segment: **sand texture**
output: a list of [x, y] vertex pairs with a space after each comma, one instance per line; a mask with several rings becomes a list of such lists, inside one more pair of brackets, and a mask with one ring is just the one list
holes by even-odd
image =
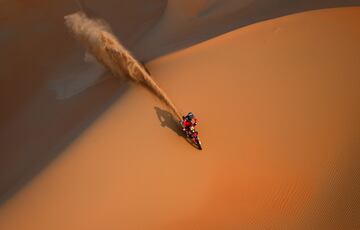
[[[170, 114], [153, 94], [138, 85], [120, 82], [114, 78], [110, 78], [66, 100], [56, 99], [56, 93], [47, 87], [47, 73], [31, 72], [24, 79], [24, 94], [31, 98], [4, 103], [2, 109], [15, 102], [16, 106], [2, 117], [1, 152], [5, 152], [0, 173], [3, 197], [0, 209], [0, 230], [115, 229], [133, 230], [138, 229], [315, 229], [358, 229], [360, 216], [359, 160], [360, 156], [360, 7], [350, 7], [310, 11], [278, 18], [246, 26], [204, 42], [150, 61], [145, 64], [157, 82], [171, 97], [183, 113], [191, 110], [198, 116], [200, 123], [198, 128], [204, 147], [203, 151], [197, 150], [182, 137]], [[68, 35], [66, 43], [59, 43], [56, 51], [62, 50], [75, 60], [83, 58], [84, 50], [77, 47], [65, 28], [58, 35]], [[48, 59], [52, 66], [57, 66], [64, 56], [53, 53], [56, 57]], [[46, 68], [39, 63], [35, 70], [51, 70], [50, 65]], [[27, 182], [12, 189], [18, 180]], [[39, 54], [51, 55], [45, 48]], [[49, 38], [42, 37], [36, 47]], [[79, 50], [73, 57], [71, 47]], [[34, 81], [33, 76], [38, 76], [38, 86]]]

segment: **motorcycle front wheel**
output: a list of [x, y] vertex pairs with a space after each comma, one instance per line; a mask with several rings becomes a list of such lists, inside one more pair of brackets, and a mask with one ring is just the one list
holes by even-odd
[[195, 142], [199, 150], [203, 150], [202, 149], [201, 141], [198, 139], [197, 138]]

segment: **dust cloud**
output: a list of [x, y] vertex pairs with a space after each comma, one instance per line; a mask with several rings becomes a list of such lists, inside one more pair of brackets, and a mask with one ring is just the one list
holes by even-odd
[[181, 116], [174, 104], [161, 88], [157, 84], [146, 70], [142, 64], [134, 58], [132, 54], [124, 47], [116, 37], [112, 34], [110, 26], [102, 19], [92, 19], [82, 12], [78, 12], [73, 14], [65, 16], [65, 24], [71, 32], [86, 48], [97, 60], [99, 62], [109, 69], [115, 76], [128, 78], [133, 82], [143, 85], [155, 94], [172, 112], [176, 119], [180, 120]]

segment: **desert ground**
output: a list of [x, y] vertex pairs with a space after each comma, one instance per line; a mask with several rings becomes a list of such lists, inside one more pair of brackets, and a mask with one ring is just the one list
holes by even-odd
[[[355, 1], [298, 1], [292, 4], [281, 1], [264, 4], [260, 1], [148, 1], [145, 7], [143, 1], [108, 1], [109, 5], [89, 0], [79, 4], [91, 15], [104, 18], [139, 60], [144, 61], [152, 76], [173, 100], [182, 113], [193, 111], [200, 120], [198, 128], [205, 150], [198, 151], [186, 141], [166, 107], [145, 88], [115, 78], [93, 60], [84, 62], [85, 51], [65, 29], [63, 17], [79, 9], [75, 2], [55, 1], [46, 4], [40, 1], [4, 1], [0, 16], [1, 77], [0, 92], [0, 229], [12, 230], [25, 229], [289, 229], [359, 229], [360, 199], [360, 154], [360, 9]], [[116, 7], [125, 14], [115, 14]]]

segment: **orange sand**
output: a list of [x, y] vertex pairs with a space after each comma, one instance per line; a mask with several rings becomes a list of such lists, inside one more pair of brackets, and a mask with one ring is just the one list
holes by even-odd
[[[325, 226], [355, 228], [360, 203], [357, 194], [360, 126], [360, 42], [360, 8], [342, 8], [301, 13], [245, 27], [203, 43], [150, 62], [147, 66], [160, 84], [184, 111], [192, 110], [200, 119], [199, 131], [204, 145], [204, 151], [198, 151], [171, 129], [174, 124], [166, 120], [169, 114], [161, 110], [161, 103], [145, 89], [133, 85], [90, 125], [39, 174], [0, 207], [0, 229], [13, 230], [74, 229], [261, 229], [273, 227], [289, 229]], [[112, 84], [106, 82], [90, 90], [106, 93], [105, 83], [110, 89]], [[165, 119], [165, 128], [161, 127], [157, 114]]]

